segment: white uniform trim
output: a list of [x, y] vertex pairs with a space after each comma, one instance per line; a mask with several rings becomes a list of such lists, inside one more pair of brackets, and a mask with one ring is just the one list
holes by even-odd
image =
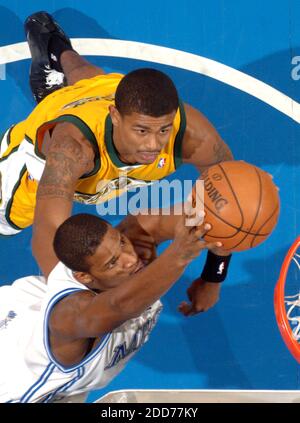
[[59, 293], [55, 296], [53, 298], [49, 304], [46, 311], [45, 315], [44, 324], [44, 345], [50, 360], [56, 365], [59, 370], [66, 373], [72, 372], [77, 369], [81, 367], [96, 356], [104, 348], [110, 337], [111, 333], [108, 333], [94, 350], [86, 356], [86, 358], [76, 365], [67, 367], [58, 362], [53, 355], [50, 348], [49, 335], [49, 330], [48, 332], [49, 325], [49, 321], [50, 315], [55, 304], [61, 300], [68, 295], [77, 291], [83, 290], [79, 288], [78, 289], [74, 288], [75, 289], [67, 289]]
[[47, 382], [47, 381], [53, 372], [55, 368], [55, 366], [53, 363], [49, 363], [49, 364], [46, 369], [36, 383], [29, 388], [27, 392], [23, 395], [20, 401], [22, 403], [27, 403], [31, 399], [33, 395], [37, 393], [39, 389], [43, 387]]
[[1, 184], [0, 188], [1, 192], [0, 215], [0, 235], [6, 235], [4, 236], [14, 235], [20, 232], [19, 228], [9, 222], [6, 215], [8, 209], [14, 192], [27, 168], [26, 163], [26, 152], [28, 147], [30, 150], [30, 144], [27, 140], [23, 140], [18, 148], [14, 149], [8, 156], [2, 157], [9, 145], [9, 136], [11, 128], [6, 131], [2, 139], [0, 149], [0, 162]]
[[49, 403], [50, 402], [54, 399], [56, 395], [64, 393], [67, 389], [68, 389], [82, 377], [84, 376], [84, 369], [83, 367], [79, 367], [77, 371], [77, 373], [76, 377], [71, 380], [61, 387], [60, 387], [46, 397], [43, 402], [45, 403]]

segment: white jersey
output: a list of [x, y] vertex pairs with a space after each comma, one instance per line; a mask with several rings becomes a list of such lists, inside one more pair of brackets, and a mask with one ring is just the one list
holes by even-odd
[[96, 347], [79, 363], [73, 366], [65, 366], [58, 362], [53, 355], [49, 344], [48, 323], [51, 312], [55, 304], [66, 296], [80, 290], [89, 289], [74, 278], [72, 272], [60, 262], [50, 274], [47, 285], [42, 277], [28, 277], [17, 280], [10, 286], [0, 287], [0, 402], [50, 402], [66, 396], [79, 394], [104, 387], [121, 371], [126, 363], [147, 340], [152, 329], [162, 308], [161, 302], [157, 301], [137, 318], [131, 319], [103, 337]]

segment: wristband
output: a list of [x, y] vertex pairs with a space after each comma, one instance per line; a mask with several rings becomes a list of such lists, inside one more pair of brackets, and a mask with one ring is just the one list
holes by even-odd
[[215, 254], [208, 250], [206, 261], [202, 272], [201, 277], [204, 281], [211, 282], [220, 283], [224, 281], [227, 275], [227, 272], [232, 255], [224, 256], [219, 256]]

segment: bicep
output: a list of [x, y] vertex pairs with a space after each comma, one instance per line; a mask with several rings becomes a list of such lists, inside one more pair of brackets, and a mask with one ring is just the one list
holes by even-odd
[[77, 293], [72, 294], [62, 300], [54, 307], [49, 320], [49, 328], [52, 335], [59, 336], [72, 341], [79, 339], [100, 337], [110, 332], [127, 320], [119, 309], [114, 305], [113, 294], [109, 291], [98, 294], [89, 290], [84, 290]]
[[76, 184], [79, 177], [91, 170], [93, 163], [94, 153], [92, 148], [88, 141], [84, 138], [79, 130], [71, 124], [67, 123], [63, 123], [56, 126], [53, 131], [47, 150], [45, 168], [39, 184], [38, 196], [48, 195], [51, 196], [54, 194], [59, 197], [64, 197], [64, 192], [68, 200], [71, 198], [67, 192]]
[[139, 224], [148, 234], [152, 236], [155, 243], [159, 244], [167, 240], [174, 239], [175, 233], [175, 228], [181, 215], [183, 211], [183, 204], [179, 203], [179, 204], [163, 209], [158, 210], [159, 215], [138, 215], [137, 218]]
[[204, 115], [197, 110], [186, 104], [185, 108], [187, 120], [187, 126], [182, 148], [183, 162], [193, 164], [202, 172], [206, 167], [228, 160], [233, 160], [233, 156], [229, 147], [222, 139], [220, 135], [217, 131]]
[[174, 226], [177, 222], [178, 216], [174, 216], [173, 207], [170, 207], [165, 210], [166, 214], [164, 214], [164, 209], [149, 209], [147, 213], [136, 215], [128, 215], [118, 226], [119, 230], [136, 246], [147, 246], [156, 245], [162, 242], [173, 238]]

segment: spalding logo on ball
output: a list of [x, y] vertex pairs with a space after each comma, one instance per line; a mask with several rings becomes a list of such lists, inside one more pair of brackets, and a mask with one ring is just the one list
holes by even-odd
[[[263, 242], [271, 233], [277, 223], [280, 209], [280, 202], [278, 190], [269, 174], [261, 169], [244, 161], [228, 161], [212, 166], [202, 173], [199, 179], [204, 181], [204, 200], [205, 222], [210, 223], [213, 227], [204, 237], [206, 241], [221, 241], [225, 250], [240, 251], [252, 248]], [[196, 197], [196, 190], [194, 186], [192, 194], [194, 208], [198, 201], [202, 201], [201, 197]]]

